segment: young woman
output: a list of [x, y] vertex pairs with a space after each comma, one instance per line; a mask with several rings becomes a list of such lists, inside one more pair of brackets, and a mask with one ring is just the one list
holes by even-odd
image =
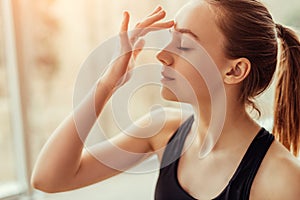
[[[129, 51], [112, 64], [100, 79], [95, 90], [55, 131], [43, 149], [36, 164], [32, 177], [32, 183], [35, 188], [47, 192], [57, 192], [75, 189], [98, 182], [113, 176], [133, 166], [151, 154], [157, 154], [161, 167], [155, 193], [155, 199], [250, 199], [295, 200], [300, 198], [300, 165], [296, 157], [299, 151], [300, 78], [300, 46], [298, 38], [292, 30], [275, 23], [265, 6], [256, 0], [193, 0], [183, 7], [176, 16], [175, 22], [161, 22], [166, 12], [160, 7], [136, 26], [135, 35], [129, 39], [127, 35], [129, 14], [125, 12], [120, 35], [123, 52]], [[96, 116], [100, 114], [106, 102], [120, 85], [120, 79], [127, 74], [129, 60], [140, 51], [131, 51], [138, 38], [152, 28], [172, 28], [173, 38], [168, 47], [157, 54], [157, 58], [163, 65], [163, 82], [162, 95], [166, 100], [178, 101], [181, 92], [178, 76], [168, 73], [172, 69], [182, 76], [191, 86], [196, 96], [197, 103], [187, 95], [181, 95], [180, 100], [192, 104], [196, 109], [193, 116], [171, 109], [155, 112], [154, 116], [146, 115], [135, 123], [144, 128], [153, 119], [151, 125], [141, 133], [139, 128], [129, 128], [130, 134], [120, 134], [109, 141], [123, 151], [131, 152], [135, 155], [122, 156], [107, 141], [92, 149], [92, 154], [83, 149], [83, 143], [96, 119], [85, 112], [90, 103], [94, 102]], [[207, 51], [217, 66], [226, 94], [226, 111], [225, 120], [221, 134], [208, 155], [199, 159], [199, 153], [209, 126], [212, 114], [210, 94], [202, 77], [195, 72], [195, 68], [184, 58], [196, 52], [192, 47], [182, 41], [186, 35], [193, 39]], [[258, 125], [249, 115], [246, 108], [250, 106], [256, 109], [253, 99], [267, 89], [275, 72], [277, 67], [277, 79], [273, 136]], [[99, 162], [93, 155], [100, 155], [111, 158], [118, 157], [117, 162], [111, 161], [116, 167]], [[149, 137], [133, 137], [148, 135], [164, 120], [161, 116], [165, 116], [165, 123], [158, 133]], [[84, 121], [84, 127], [80, 129], [80, 138], [75, 122], [77, 117]], [[178, 49], [177, 54], [167, 49], [173, 47]], [[166, 163], [174, 157], [174, 162]], [[278, 49], [281, 54], [277, 60]], [[220, 90], [216, 87], [214, 93]]]

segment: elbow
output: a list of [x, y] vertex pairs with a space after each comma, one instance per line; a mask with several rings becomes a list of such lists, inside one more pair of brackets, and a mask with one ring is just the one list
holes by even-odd
[[34, 189], [47, 193], [53, 193], [64, 192], [63, 187], [60, 187], [60, 185], [55, 183], [49, 179], [46, 179], [48, 178], [42, 176], [32, 175], [31, 178], [30, 183], [31, 181], [31, 185]]
[[55, 189], [52, 187], [51, 187], [46, 183], [45, 182], [45, 181], [40, 179], [36, 177], [31, 177], [31, 185], [34, 189], [47, 193], [56, 193]]

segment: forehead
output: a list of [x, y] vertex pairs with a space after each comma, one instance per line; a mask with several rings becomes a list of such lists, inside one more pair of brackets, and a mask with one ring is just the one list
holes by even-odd
[[211, 6], [204, 1], [200, 0], [194, 0], [185, 5], [175, 16], [176, 27], [179, 29], [188, 29], [198, 36], [200, 42], [204, 47], [208, 45], [223, 45], [223, 36], [220, 31], [216, 23], [215, 18], [216, 17]]

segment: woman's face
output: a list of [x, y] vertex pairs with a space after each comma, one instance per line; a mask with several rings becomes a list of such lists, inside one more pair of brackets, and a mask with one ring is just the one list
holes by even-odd
[[[213, 90], [217, 93], [218, 84], [223, 84], [222, 80], [217, 81], [216, 78], [222, 79], [223, 68], [228, 62], [223, 52], [224, 39], [215, 22], [215, 16], [209, 4], [204, 1], [197, 0], [189, 3], [178, 12], [175, 18], [176, 23], [172, 30], [170, 31], [172, 35], [172, 40], [162, 51], [157, 54], [157, 57], [163, 65], [162, 74], [163, 77], [161, 81], [163, 86], [161, 93], [165, 99], [170, 100], [191, 103], [199, 102], [199, 100], [204, 101], [209, 100], [211, 95], [208, 91], [208, 84], [214, 84], [210, 87], [216, 88]], [[216, 76], [219, 72], [221, 76]], [[210, 79], [208, 82], [206, 78]]]

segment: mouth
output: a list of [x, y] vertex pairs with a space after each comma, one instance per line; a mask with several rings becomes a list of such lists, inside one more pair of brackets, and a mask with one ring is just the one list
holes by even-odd
[[170, 81], [175, 80], [175, 79], [166, 74], [163, 70], [161, 73], [162, 77], [162, 81]]

